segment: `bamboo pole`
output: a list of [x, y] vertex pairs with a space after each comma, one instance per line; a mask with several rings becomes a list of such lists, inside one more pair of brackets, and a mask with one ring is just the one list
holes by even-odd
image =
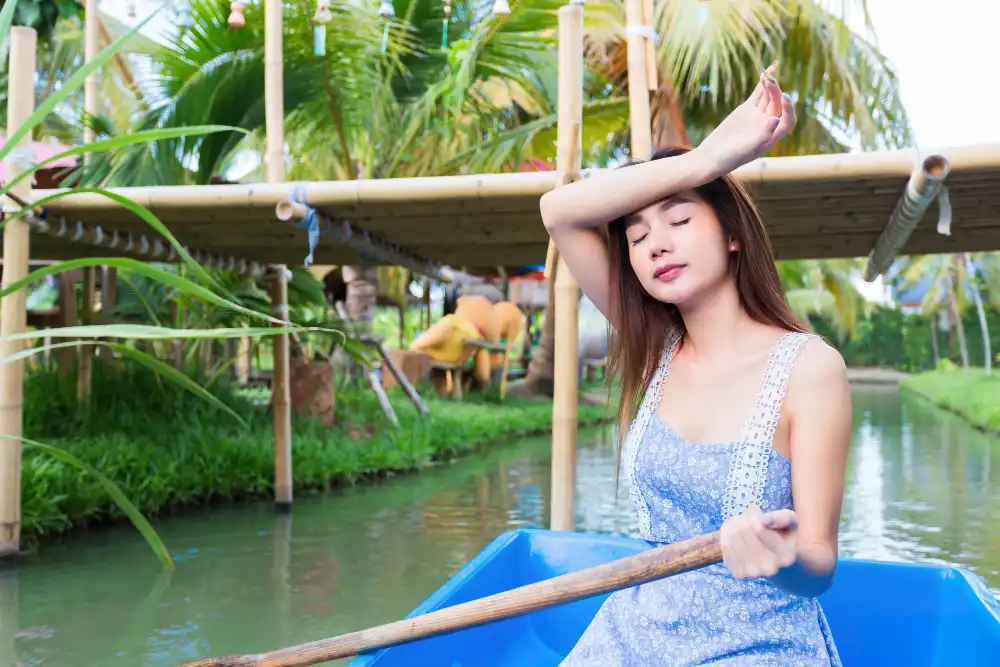
[[[98, 0], [84, 0], [85, 6], [85, 51], [84, 62], [87, 63], [94, 59], [100, 50], [100, 17], [98, 5]], [[95, 138], [95, 134], [90, 124], [99, 112], [99, 69], [86, 76], [84, 88], [84, 111], [89, 118], [84, 130], [84, 144], [92, 144]], [[84, 161], [88, 161], [86, 155]]]
[[[281, 183], [285, 177], [284, 153], [283, 59], [282, 54], [283, 4], [276, 0], [265, 0], [265, 81], [266, 163], [268, 184]], [[287, 334], [274, 335], [274, 357], [272, 391], [272, 399], [275, 457], [275, 504], [278, 511], [291, 511], [293, 483], [291, 453], [291, 420], [289, 379], [290, 369], [289, 338]], [[288, 320], [287, 285], [288, 271], [283, 264], [275, 267], [275, 276], [272, 286], [272, 300], [275, 318]]]
[[[468, 214], [478, 214], [483, 208], [501, 206], [505, 200], [524, 204], [524, 210], [537, 215], [537, 199], [558, 185], [559, 176], [554, 172], [519, 172], [515, 173], [379, 179], [364, 183], [383, 182], [382, 188], [359, 191], [358, 181], [325, 181], [300, 184], [310, 205], [316, 209], [431, 202], [438, 210], [455, 202], [465, 204]], [[861, 153], [822, 154], [760, 158], [735, 170], [733, 176], [748, 185], [768, 185], [792, 196], [803, 187], [824, 186], [834, 195], [838, 190], [837, 182], [871, 179], [876, 187], [894, 179], [907, 179], [912, 171], [917, 152], [912, 148]], [[278, 204], [292, 197], [298, 184], [280, 182], [224, 185], [152, 186], [109, 188], [111, 192], [127, 197], [159, 214], [179, 210], [186, 219], [206, 211], [219, 215], [220, 209], [229, 208], [243, 220], [254, 211], [273, 211]], [[935, 152], [949, 161], [952, 177], [980, 178], [988, 184], [993, 172], [1000, 169], [1000, 143], [946, 148]], [[89, 212], [120, 212], [121, 206], [106, 197], [91, 193], [79, 193], [48, 202], [46, 208], [50, 216], [82, 216]], [[35, 190], [35, 199], [50, 194], [56, 190]], [[355, 218], [366, 214], [364, 209], [354, 208], [350, 212]]]
[[[563, 260], [559, 257], [554, 278], [555, 339], [551, 492], [551, 527], [556, 530], [572, 530], [575, 524], [575, 471], [578, 401], [577, 342], [579, 286]], [[580, 171], [583, 79], [583, 7], [577, 4], [559, 7], [559, 44], [558, 133], [557, 172], [561, 180]]]
[[914, 167], [910, 177], [883, 231], [870, 252], [863, 279], [869, 282], [873, 281], [887, 270], [895, 257], [903, 248], [910, 235], [920, 222], [930, 205], [942, 193], [943, 184], [950, 171], [950, 166], [947, 159], [940, 155], [929, 155]]
[[[645, 40], [645, 52], [644, 56], [646, 65], [646, 72], [647, 86], [649, 91], [656, 91], [658, 87], [658, 72], [655, 40], [647, 37]], [[655, 24], [655, 11], [654, 0], [643, 0], [642, 5], [642, 21], [645, 26], [652, 30]]]
[[[607, 593], [626, 589], [722, 562], [720, 534], [715, 532], [645, 550], [628, 556], [487, 596], [448, 606], [410, 618], [334, 637], [288, 647], [266, 653], [209, 658], [186, 664], [180, 667], [305, 667], [426, 638], [516, 617], [543, 609]], [[440, 663], [448, 663], [447, 657], [441, 656]]]
[[[291, 421], [289, 375], [289, 338], [287, 334], [281, 334], [273, 337], [274, 362], [272, 384], [272, 400], [275, 458], [275, 504], [278, 511], [290, 511], [292, 506], [293, 488], [291, 453]], [[284, 321], [288, 319], [287, 286], [287, 276], [285, 267], [279, 267], [271, 286], [273, 316]]]
[[[0, 556], [19, 553], [20, 548], [21, 508], [21, 441], [23, 422], [23, 388], [24, 360], [15, 360], [0, 366], [0, 435], [4, 436], [0, 441], [0, 550]], [[17, 25], [10, 30], [8, 81], [8, 126], [12, 131], [21, 126], [33, 112], [37, 35], [34, 29]], [[20, 218], [7, 221], [3, 231], [3, 259], [2, 287], [6, 288], [27, 275], [30, 239], [28, 222]], [[26, 290], [22, 288], [4, 297], [0, 306], [0, 337], [21, 333], [26, 330]], [[8, 155], [6, 165], [10, 178], [31, 167], [33, 157], [24, 153], [30, 149], [32, 137], [28, 132], [17, 148]], [[0, 341], [0, 357], [5, 357], [23, 349], [23, 341]], [[31, 177], [20, 180], [11, 193], [27, 199], [31, 194]], [[9, 212], [22, 208], [7, 199], [3, 207]]]
[[626, 0], [626, 14], [627, 60], [631, 135], [631, 158], [636, 159], [648, 160], [652, 152], [652, 142], [649, 97], [649, 87], [646, 66], [646, 38], [642, 36], [640, 27], [643, 22], [643, 0]]
[[[77, 398], [81, 403], [89, 395], [91, 387], [94, 347], [90, 345], [83, 345], [77, 348], [78, 367], [77, 386]], [[83, 267], [83, 290], [80, 314], [80, 324], [86, 326], [92, 324], [93, 308], [96, 285], [96, 270], [94, 266]]]

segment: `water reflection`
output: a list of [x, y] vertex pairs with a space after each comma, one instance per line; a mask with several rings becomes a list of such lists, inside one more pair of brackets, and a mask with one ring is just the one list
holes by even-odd
[[[416, 475], [322, 496], [298, 498], [293, 516], [275, 516], [269, 504], [214, 509], [211, 514], [164, 520], [157, 524], [179, 563], [176, 572], [164, 573], [131, 528], [80, 534], [18, 564], [0, 567], [0, 664], [57, 667], [173, 666], [210, 655], [264, 651], [394, 620], [404, 615], [502, 531], [517, 526], [547, 526], [550, 479], [547, 437], [505, 446]], [[843, 555], [906, 560], [913, 559], [964, 563], [1000, 591], [1000, 521], [992, 506], [1000, 500], [997, 466], [989, 466], [999, 442], [967, 427], [958, 419], [891, 390], [856, 389], [854, 435], [848, 467], [841, 537]], [[584, 530], [635, 535], [637, 525], [624, 480], [616, 487], [612, 429], [582, 433], [577, 459], [577, 526]]]

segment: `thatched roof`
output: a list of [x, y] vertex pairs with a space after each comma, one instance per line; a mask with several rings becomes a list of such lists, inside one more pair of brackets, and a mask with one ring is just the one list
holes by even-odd
[[[309, 250], [306, 231], [294, 217], [285, 223], [276, 218], [276, 206], [301, 192], [309, 205], [334, 220], [334, 231], [346, 221], [353, 231], [354, 248], [332, 239], [326, 226], [313, 256], [316, 264], [356, 264], [360, 231], [386, 240], [380, 262], [400, 264], [391, 243], [418, 259], [459, 268], [489, 271], [545, 262], [548, 239], [539, 217], [539, 197], [557, 184], [555, 172], [521, 173], [335, 182], [125, 188], [114, 190], [150, 208], [187, 247], [256, 262], [301, 265]], [[778, 258], [819, 258], [867, 256], [884, 228], [920, 158], [913, 150], [760, 159], [736, 172], [750, 186], [760, 206]], [[937, 204], [933, 205], [902, 251], [909, 254], [1000, 249], [1000, 146], [978, 146], [937, 151], [951, 163], [946, 182], [954, 212], [950, 237], [936, 232]], [[51, 202], [47, 207], [49, 232], [32, 234], [32, 257], [50, 259], [109, 254], [154, 258], [125, 250], [124, 234], [148, 232], [150, 243], [156, 236], [137, 218], [112, 201], [97, 195], [82, 193]], [[85, 224], [81, 240], [69, 240], [78, 221]], [[68, 236], [53, 236], [61, 217], [67, 224]], [[101, 226], [103, 247], [94, 247], [96, 224]], [[113, 230], [120, 233], [117, 248], [106, 247]], [[49, 193], [35, 190], [35, 200]]]

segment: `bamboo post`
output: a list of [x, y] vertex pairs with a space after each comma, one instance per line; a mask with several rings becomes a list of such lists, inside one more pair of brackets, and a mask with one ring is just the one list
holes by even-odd
[[[647, 37], [645, 40], [645, 52], [644, 56], [646, 67], [646, 71], [647, 87], [649, 91], [654, 92], [658, 89], [658, 72], [655, 40]], [[643, 24], [652, 29], [655, 24], [655, 13], [654, 0], [643, 0], [642, 7], [642, 14]]]
[[[575, 523], [575, 458], [578, 404], [578, 345], [577, 338], [579, 295], [579, 285], [560, 256], [555, 268], [554, 287], [555, 339], [551, 499], [551, 527], [556, 530], [573, 530]], [[570, 175], [579, 173], [581, 166], [581, 140], [583, 73], [583, 8], [578, 3], [559, 7], [559, 42], [558, 135], [557, 170], [562, 184]]]
[[[77, 325], [77, 305], [76, 282], [79, 269], [72, 269], [58, 274], [59, 304], [59, 314], [58, 321], [60, 327], [71, 327]], [[54, 350], [60, 378], [67, 382], [71, 376], [76, 359], [76, 352], [74, 347], [67, 347]]]
[[[98, 0], [84, 0], [85, 13], [84, 62], [89, 62], [95, 58], [100, 49], [100, 19]], [[84, 87], [84, 110], [87, 117], [84, 129], [84, 143], [89, 145], [95, 141], [95, 133], [92, 127], [95, 118], [99, 112], [99, 69], [86, 76]], [[77, 348], [76, 352], [78, 368], [77, 379], [77, 393], [78, 401], [83, 401], [90, 393], [94, 347], [89, 345], [82, 345]], [[83, 271], [83, 295], [80, 312], [81, 324], [85, 326], [91, 324], [91, 319], [96, 276], [94, 267], [85, 267]], [[91, 161], [90, 155], [84, 155], [84, 163], [88, 165]]]
[[[21, 506], [21, 439], [23, 426], [23, 386], [24, 360], [16, 360], [0, 365], [0, 437], [0, 500], [0, 556], [18, 553], [20, 548]], [[8, 127], [12, 133], [27, 120], [33, 111], [37, 37], [36, 30], [18, 25], [10, 29], [8, 81]], [[29, 255], [29, 226], [24, 217], [7, 221], [3, 231], [3, 259], [2, 286], [6, 288], [27, 275]], [[4, 297], [0, 306], [0, 337], [21, 333], [26, 329], [26, 290], [22, 288]], [[19, 146], [8, 154], [6, 165], [10, 179], [30, 167], [34, 160], [23, 152], [29, 151], [32, 137], [30, 132], [23, 137]], [[23, 341], [0, 341], [0, 358], [23, 350]], [[31, 197], [31, 178], [24, 178], [11, 191], [25, 201]], [[16, 211], [22, 208], [9, 199], [4, 201], [5, 211]]]
[[[289, 374], [289, 338], [287, 334], [273, 336], [274, 342], [274, 360], [272, 384], [272, 403], [275, 453], [275, 503], [278, 511], [289, 511], [292, 505], [291, 422]], [[273, 316], [286, 321], [288, 317], [287, 290], [287, 275], [284, 267], [280, 267], [271, 285]]]
[[[90, 394], [93, 360], [93, 346], [83, 345], [78, 348], [77, 399], [82, 402]], [[83, 267], [83, 290], [80, 314], [81, 325], [86, 326], [92, 324], [93, 307], [96, 284], [96, 269], [92, 267]]]
[[648, 160], [652, 152], [652, 144], [649, 97], [649, 84], [647, 79], [646, 48], [646, 38], [642, 36], [643, 10], [643, 0], [626, 0], [626, 19], [627, 59], [631, 139], [631, 158]]
[[[282, 36], [283, 4], [276, 0], [265, 0], [265, 103], [267, 180], [272, 184], [281, 182], [285, 179], [284, 158], [284, 129]], [[274, 359], [272, 389], [272, 399], [275, 457], [275, 504], [278, 511], [291, 511], [292, 501], [291, 424], [289, 373], [290, 369], [289, 338], [287, 334], [274, 335]], [[275, 276], [272, 286], [272, 303], [277, 319], [288, 320], [286, 266], [275, 266]]]

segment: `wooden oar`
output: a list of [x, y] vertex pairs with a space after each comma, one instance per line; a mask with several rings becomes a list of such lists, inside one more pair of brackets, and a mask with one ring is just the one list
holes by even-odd
[[542, 609], [630, 587], [720, 562], [722, 558], [719, 534], [715, 532], [677, 543], [661, 546], [590, 568], [583, 569], [503, 592], [373, 628], [260, 654], [210, 658], [181, 666], [186, 667], [301, 667], [353, 656], [359, 653], [514, 617]]

